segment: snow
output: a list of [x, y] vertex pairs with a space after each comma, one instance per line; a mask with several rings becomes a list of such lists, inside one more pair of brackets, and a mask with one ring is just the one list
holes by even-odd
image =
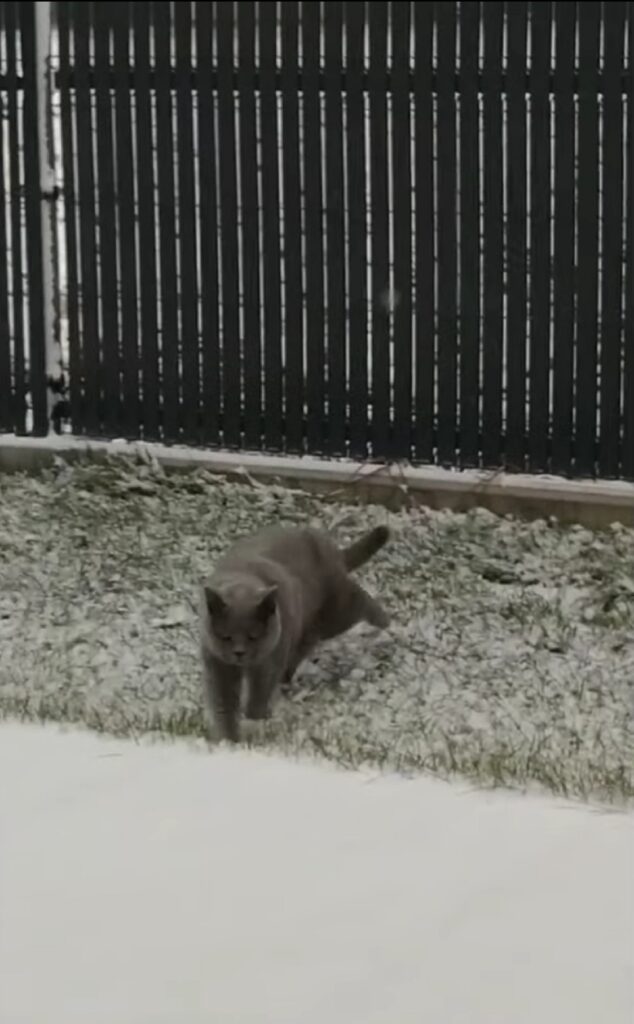
[[634, 817], [538, 797], [476, 792], [430, 779], [407, 780], [288, 761], [254, 752], [207, 751], [200, 745], [142, 744], [7, 722], [0, 727], [0, 818], [2, 822], [0, 873], [0, 1024], [142, 1024], [207, 1023], [328, 1024], [480, 1024], [597, 1024], [627, 1024], [633, 1015]]

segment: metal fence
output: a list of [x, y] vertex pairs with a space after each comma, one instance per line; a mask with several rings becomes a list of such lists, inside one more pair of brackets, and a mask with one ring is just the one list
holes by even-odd
[[[52, 137], [59, 188], [56, 281], [68, 392], [68, 421], [75, 434], [138, 437], [243, 448], [634, 478], [633, 78], [634, 4], [625, 2], [329, 3], [57, 3], [52, 38]], [[3, 114], [9, 110], [9, 158], [15, 162], [15, 60], [11, 55], [14, 8], [23, 19], [24, 145], [33, 133], [28, 70], [34, 4], [2, 4]], [[0, 272], [0, 424], [24, 427], [24, 419], [7, 417], [6, 395], [24, 391], [18, 316], [5, 327], [6, 277]], [[37, 182], [25, 147], [23, 200], [37, 213]], [[19, 304], [20, 251], [13, 265], [13, 302]], [[12, 226], [16, 210], [3, 206]]]

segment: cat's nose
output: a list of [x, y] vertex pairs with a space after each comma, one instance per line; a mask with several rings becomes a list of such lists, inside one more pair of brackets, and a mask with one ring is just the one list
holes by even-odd
[[247, 652], [243, 649], [234, 649], [233, 653], [235, 658], [239, 661], [243, 659], [246, 653]]

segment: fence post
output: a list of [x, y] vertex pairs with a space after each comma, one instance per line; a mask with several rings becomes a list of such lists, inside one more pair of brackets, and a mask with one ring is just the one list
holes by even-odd
[[47, 393], [49, 420], [59, 432], [65, 405], [65, 383], [59, 334], [58, 299], [57, 287], [56, 204], [57, 196], [52, 124], [51, 17], [51, 2], [39, 2], [34, 4], [35, 12], [35, 52], [41, 216], [42, 248], [43, 319], [46, 363]]

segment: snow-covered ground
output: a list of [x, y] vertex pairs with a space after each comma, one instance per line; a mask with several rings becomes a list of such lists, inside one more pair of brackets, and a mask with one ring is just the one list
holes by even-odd
[[393, 625], [383, 635], [361, 627], [319, 649], [298, 674], [291, 696], [279, 702], [272, 720], [251, 734], [251, 742], [291, 753], [316, 753], [351, 767], [370, 762], [390, 769], [462, 775], [499, 785], [539, 785], [563, 795], [590, 796], [611, 802], [634, 797], [634, 531], [621, 528], [599, 533], [542, 522], [524, 523], [479, 511], [463, 515], [411, 508], [390, 514], [382, 507], [346, 505], [284, 488], [233, 484], [203, 471], [165, 476], [156, 467], [119, 458], [107, 464], [64, 464], [36, 477], [0, 476], [0, 715], [70, 720], [112, 733], [202, 734], [203, 727], [195, 602], [199, 583], [235, 537], [272, 522], [322, 525], [344, 543], [376, 523], [389, 519], [392, 541], [363, 571], [362, 579], [393, 613]]
[[35, 727], [0, 725], [0, 897], [0, 1024], [231, 1024], [555, 1024], [629, 1024], [634, 1017], [634, 818], [539, 798], [479, 793], [431, 780], [409, 781], [299, 764], [255, 753], [205, 752], [171, 744], [145, 745]]

